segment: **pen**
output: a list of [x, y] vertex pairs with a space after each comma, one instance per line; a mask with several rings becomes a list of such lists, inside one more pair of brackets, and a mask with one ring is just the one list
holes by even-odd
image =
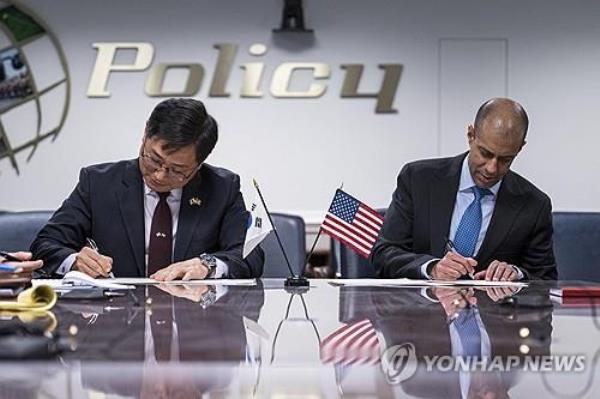
[[[86, 240], [87, 243], [90, 248], [99, 253], [99, 249], [96, 243], [93, 239], [88, 237]], [[115, 277], [112, 271], [108, 274], [109, 279], [110, 278], [115, 278]]]
[[[452, 240], [451, 240], [447, 237], [445, 237], [446, 242], [445, 245], [445, 249], [446, 253], [449, 252], [453, 252], [459, 254], [459, 253], [456, 248], [455, 245]], [[475, 280], [474, 273], [472, 272], [467, 274], [471, 279]]]
[[22, 268], [17, 266], [8, 265], [2, 264], [0, 264], [0, 270], [1, 272], [18, 273], [22, 271]]
[[4, 257], [6, 260], [16, 262], [21, 262], [22, 260], [4, 251], [0, 251], [0, 256]]

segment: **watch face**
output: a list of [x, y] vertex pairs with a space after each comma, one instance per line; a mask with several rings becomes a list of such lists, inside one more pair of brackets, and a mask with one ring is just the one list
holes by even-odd
[[215, 269], [216, 269], [216, 259], [214, 256], [206, 254], [203, 254], [199, 257], [205, 265], [209, 268], [211, 272]]

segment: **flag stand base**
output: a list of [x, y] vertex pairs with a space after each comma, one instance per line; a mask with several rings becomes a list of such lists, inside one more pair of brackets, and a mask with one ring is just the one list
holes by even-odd
[[297, 276], [289, 276], [285, 281], [284, 286], [287, 287], [309, 287], [309, 281], [305, 277]]

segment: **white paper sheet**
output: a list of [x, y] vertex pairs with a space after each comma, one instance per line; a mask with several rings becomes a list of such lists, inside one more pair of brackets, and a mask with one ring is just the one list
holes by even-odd
[[328, 282], [334, 286], [381, 286], [396, 286], [400, 287], [429, 286], [452, 286], [497, 287], [523, 287], [527, 286], [527, 283], [510, 281], [496, 281], [474, 280], [458, 280], [454, 281], [438, 280], [419, 280], [400, 278], [402, 279], [329, 279]]
[[186, 280], [188, 281], [176, 280], [167, 282], [159, 281], [149, 278], [115, 278], [113, 279], [105, 279], [108, 281], [112, 281], [116, 283], [134, 285], [155, 285], [159, 284], [194, 285], [212, 285], [235, 286], [252, 286], [256, 285], [256, 279], [218, 279], [196, 280]]
[[[197, 280], [181, 281], [183, 280], [176, 280], [168, 282], [163, 282], [148, 278], [107, 278], [105, 279], [96, 279], [97, 281], [101, 281], [104, 283], [113, 283], [124, 285], [156, 285], [160, 284], [189, 285], [212, 285], [235, 286], [252, 286], [256, 285], [256, 279], [219, 279]], [[65, 287], [63, 279], [38, 279], [31, 281], [33, 285], [45, 284], [55, 288]]]

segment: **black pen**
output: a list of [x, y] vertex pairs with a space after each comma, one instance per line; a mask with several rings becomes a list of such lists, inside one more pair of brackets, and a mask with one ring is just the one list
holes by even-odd
[[[88, 246], [95, 251], [99, 253], [99, 249], [96, 243], [93, 239], [88, 237], [86, 240]], [[110, 278], [115, 278], [115, 277], [112, 271], [108, 274], [109, 279]]]
[[[446, 242], [445, 245], [445, 252], [453, 252], [460, 255], [460, 254], [457, 250], [452, 240], [451, 240], [447, 237], [445, 237]], [[474, 274], [473, 272], [467, 274], [473, 280], [475, 279]]]
[[7, 260], [13, 262], [22, 262], [22, 260], [4, 251], [0, 251], [0, 256], [4, 257]]

